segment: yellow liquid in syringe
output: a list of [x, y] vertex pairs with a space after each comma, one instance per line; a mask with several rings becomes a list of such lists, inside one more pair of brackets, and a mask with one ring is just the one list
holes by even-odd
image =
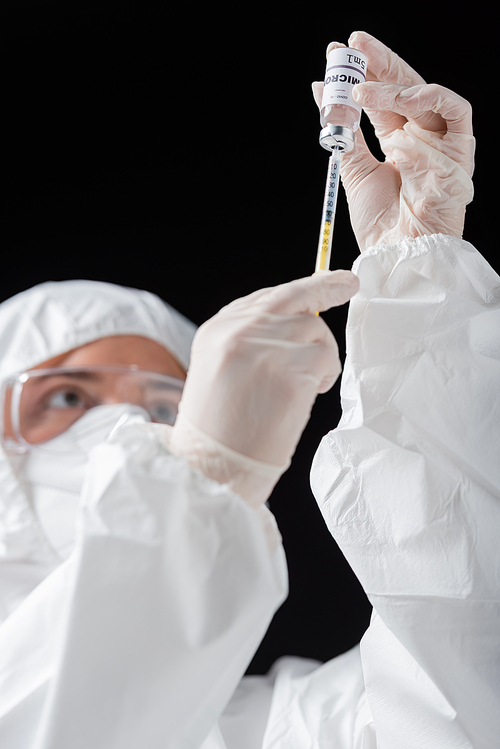
[[316, 270], [322, 269], [320, 270], [328, 269], [330, 255], [331, 253], [331, 242], [332, 222], [327, 220], [322, 227], [323, 231], [322, 238], [320, 241], [319, 260], [318, 265], [320, 266]]

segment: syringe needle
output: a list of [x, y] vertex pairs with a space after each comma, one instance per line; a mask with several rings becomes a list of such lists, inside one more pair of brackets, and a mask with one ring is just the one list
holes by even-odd
[[340, 168], [341, 152], [338, 150], [333, 150], [329, 159], [321, 226], [316, 262], [315, 272], [323, 270], [329, 270], [334, 223], [337, 199]]

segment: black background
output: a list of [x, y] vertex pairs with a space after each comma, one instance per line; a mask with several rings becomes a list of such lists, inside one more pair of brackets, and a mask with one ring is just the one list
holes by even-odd
[[[494, 172], [498, 158], [498, 133], [493, 121], [496, 54], [487, 30], [489, 14], [475, 2], [474, 13], [413, 3], [351, 4], [183, 4], [163, 2], [3, 1], [2, 14], [5, 84], [3, 97], [4, 211], [0, 300], [41, 281], [75, 278], [98, 279], [155, 291], [199, 325], [229, 301], [254, 290], [310, 274], [314, 265], [328, 155], [318, 144], [319, 122], [309, 83], [323, 78], [326, 46], [333, 39], [346, 42], [352, 30], [363, 29], [381, 39], [430, 81], [450, 87], [472, 102], [478, 143], [474, 202], [468, 209], [465, 237], [479, 248], [494, 267], [499, 268], [494, 235]], [[264, 672], [279, 655], [294, 654], [326, 660], [358, 642], [369, 621], [370, 609], [362, 590], [325, 527], [309, 488], [308, 469], [321, 436], [336, 425], [339, 415], [339, 384], [318, 400], [292, 466], [277, 487], [270, 501], [283, 535], [290, 571], [290, 596], [277, 615], [249, 671]], [[349, 223], [345, 199], [341, 191], [337, 212], [332, 267], [350, 267], [358, 253]], [[343, 352], [346, 308], [325, 314]], [[367, 121], [363, 118], [364, 133], [378, 155]]]

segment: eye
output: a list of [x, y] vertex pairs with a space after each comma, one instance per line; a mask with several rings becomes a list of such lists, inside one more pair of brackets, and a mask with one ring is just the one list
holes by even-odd
[[60, 409], [70, 408], [75, 409], [86, 409], [86, 403], [79, 393], [73, 389], [65, 389], [54, 392], [46, 399], [45, 406], [49, 408]]
[[159, 402], [159, 403], [148, 406], [148, 412], [151, 418], [154, 422], [172, 425], [174, 424], [177, 414], [177, 408], [174, 404], [163, 402]]

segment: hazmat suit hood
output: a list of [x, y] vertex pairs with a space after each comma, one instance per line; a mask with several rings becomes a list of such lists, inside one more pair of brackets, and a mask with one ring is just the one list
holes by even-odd
[[146, 291], [118, 286], [110, 283], [82, 280], [72, 280], [57, 282], [46, 282], [20, 293], [0, 304], [0, 380], [38, 365], [44, 361], [101, 338], [116, 335], [140, 335], [158, 342], [170, 351], [184, 368], [188, 367], [191, 345], [195, 327], [190, 321], [154, 294]]
[[[109, 336], [124, 335], [139, 335], [161, 343], [187, 371], [195, 325], [151, 292], [101, 282], [82, 280], [43, 283], [20, 293], [0, 304], [0, 382], [18, 372], [23, 372], [47, 360], [83, 345]], [[61, 563], [61, 558], [49, 542], [29, 497], [4, 450], [0, 446], [0, 621], [4, 619], [41, 580]], [[74, 532], [74, 514], [65, 513], [64, 502], [57, 510], [63, 536], [70, 538]], [[9, 564], [9, 574], [2, 574], [2, 566]]]

